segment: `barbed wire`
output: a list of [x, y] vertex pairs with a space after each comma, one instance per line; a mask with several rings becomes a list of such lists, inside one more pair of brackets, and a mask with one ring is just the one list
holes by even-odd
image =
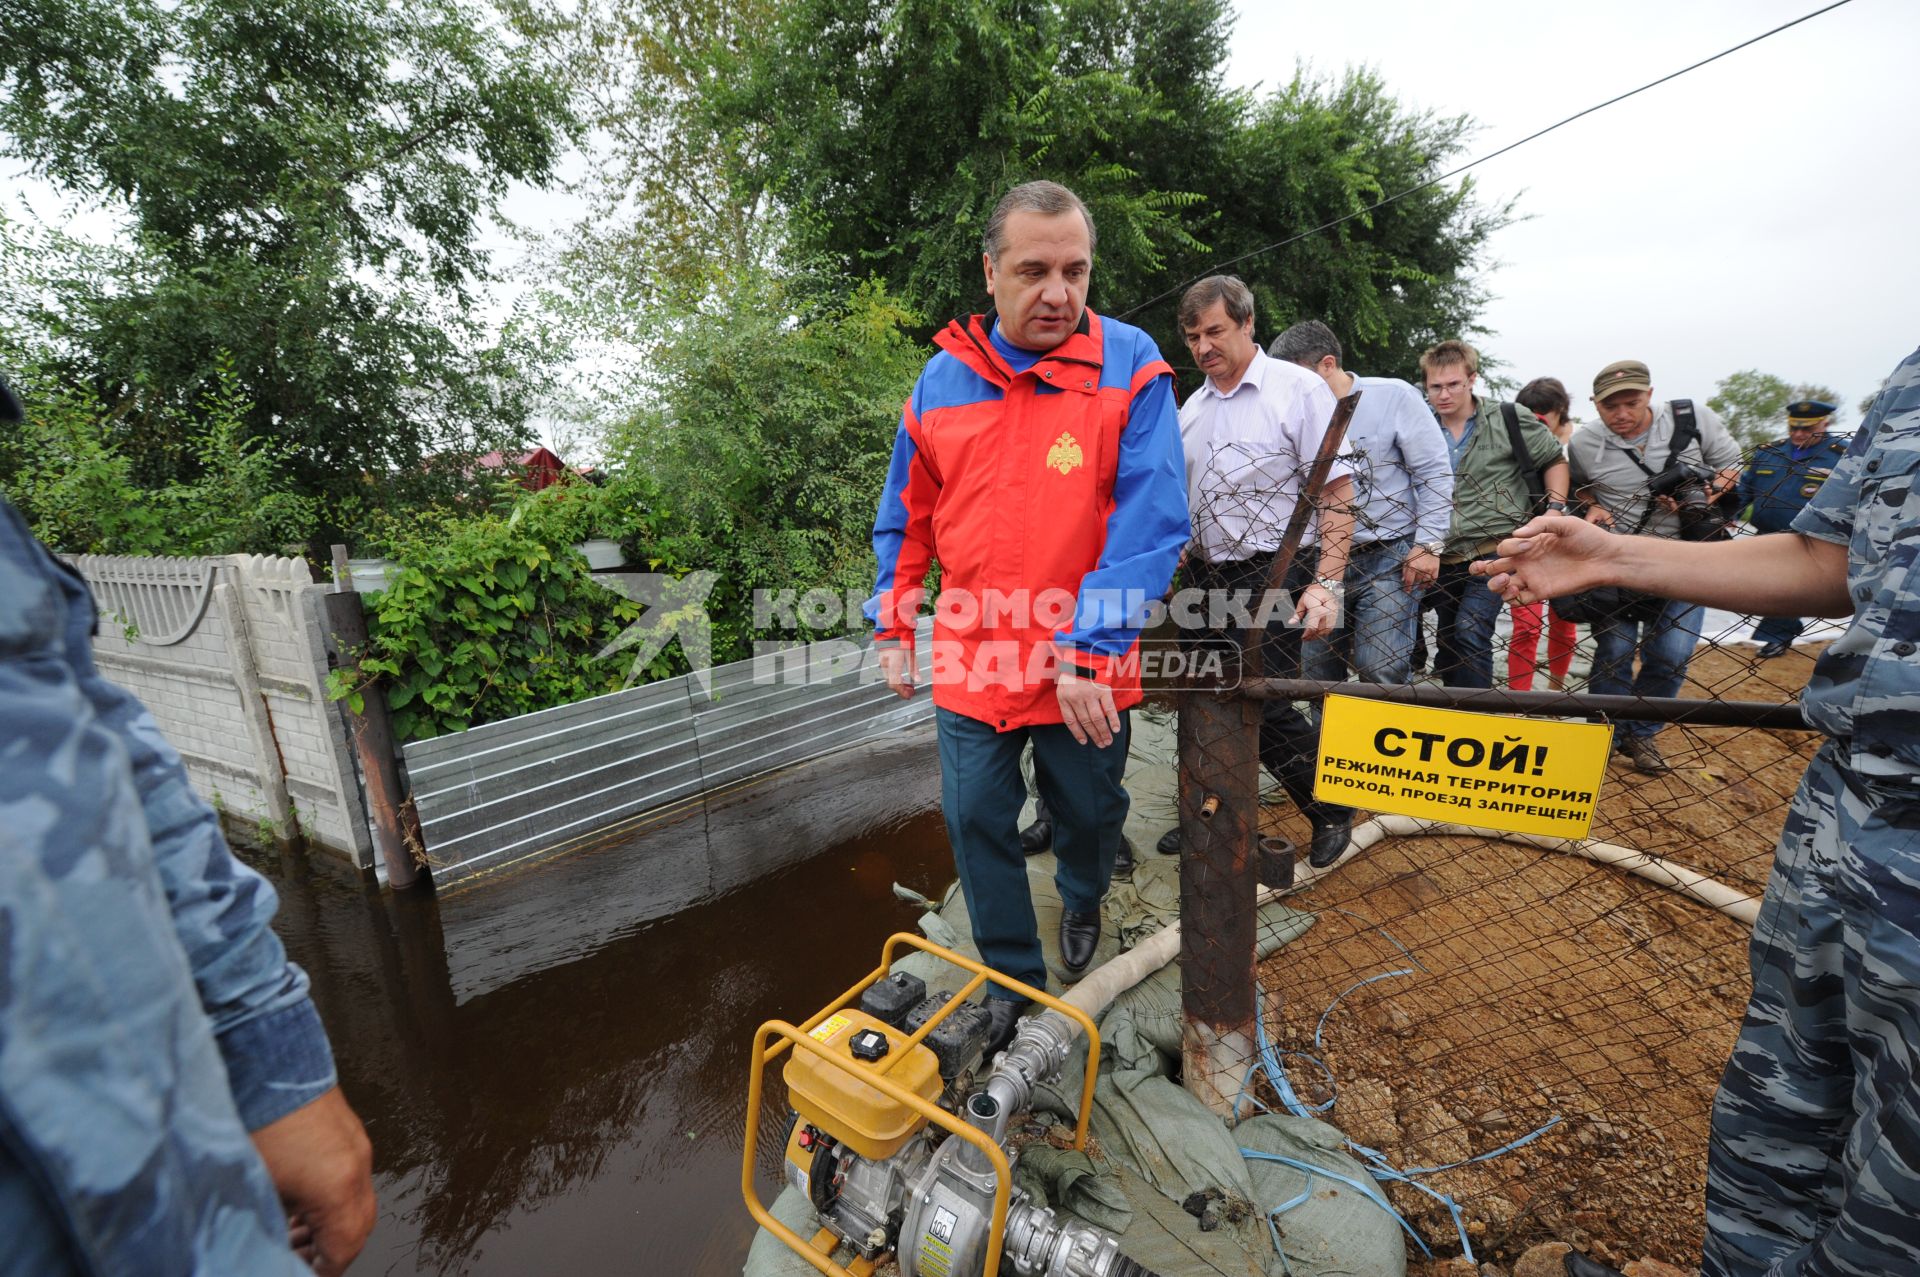
[[[1747, 922], [1617, 868], [1506, 836], [1459, 831], [1380, 837], [1285, 900], [1316, 921], [1258, 969], [1261, 1044], [1241, 1063], [1252, 1081], [1246, 1103], [1332, 1122], [1412, 1231], [1414, 1251], [1500, 1261], [1541, 1240], [1566, 1240], [1617, 1264], [1643, 1255], [1689, 1265], [1701, 1249], [1708, 1111], [1747, 998]], [[1698, 872], [1750, 901], [1762, 894], [1790, 796], [1818, 740], [1813, 732], [1699, 725], [1683, 720], [1657, 732], [1665, 771], [1616, 752], [1599, 790], [1590, 839]], [[1270, 553], [1309, 467], [1241, 444], [1214, 452], [1192, 493], [1196, 543], [1178, 585], [1210, 589], [1271, 577]], [[1617, 622], [1571, 627], [1501, 604], [1484, 640], [1494, 701], [1549, 680], [1575, 693], [1614, 688], [1641, 704], [1667, 699], [1637, 684], [1649, 640], [1674, 639], [1663, 621], [1635, 628], [1623, 671]], [[1759, 660], [1751, 631], [1758, 618], [1702, 609], [1670, 696], [1700, 702], [1790, 702], [1806, 683], [1818, 646], [1838, 630], [1817, 628], [1779, 660]], [[1359, 647], [1386, 648], [1411, 668], [1415, 639], [1403, 616], [1371, 606], [1350, 564], [1343, 629], [1327, 644], [1296, 641], [1268, 654], [1267, 676], [1354, 678]], [[1286, 720], [1318, 721], [1317, 704], [1264, 701], [1257, 794], [1258, 829], [1307, 852], [1315, 824], [1300, 791]], [[1518, 480], [1480, 478], [1456, 475], [1453, 509], [1490, 506], [1523, 518], [1530, 496]], [[1430, 611], [1419, 623], [1430, 656], [1406, 678], [1417, 689], [1460, 680], [1460, 670], [1435, 669], [1443, 638]], [[1357, 512], [1358, 535], [1406, 526], [1419, 511], [1419, 496]], [[1181, 769], [1223, 786], [1231, 751], [1182, 757]], [[1362, 493], [1388, 461], [1360, 449], [1347, 454]], [[1367, 550], [1397, 572], [1409, 549], [1405, 536]], [[1313, 571], [1315, 548], [1306, 549], [1292, 579]], [[1353, 828], [1364, 830], [1380, 813], [1356, 809]], [[1446, 557], [1457, 563], [1476, 546], [1453, 542]], [[1535, 713], [1515, 698], [1508, 712]]]

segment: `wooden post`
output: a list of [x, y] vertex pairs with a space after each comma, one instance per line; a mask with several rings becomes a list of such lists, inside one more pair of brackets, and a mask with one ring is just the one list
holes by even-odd
[[[361, 709], [357, 712], [347, 706], [370, 813], [391, 888], [402, 889], [412, 886], [419, 875], [414, 849], [421, 848], [417, 820], [400, 780], [390, 716], [385, 699], [379, 688], [369, 687], [361, 692]], [[359, 594], [342, 589], [351, 582], [345, 570], [345, 546], [333, 546], [336, 576], [335, 591], [324, 596], [327, 626], [339, 651], [346, 655], [366, 650], [369, 635]]]

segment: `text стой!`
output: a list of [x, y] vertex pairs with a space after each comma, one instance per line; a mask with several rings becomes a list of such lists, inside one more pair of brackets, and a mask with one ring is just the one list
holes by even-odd
[[1605, 724], [1573, 723], [1402, 705], [1330, 694], [1324, 704], [1314, 796], [1328, 803], [1516, 832], [1575, 839], [1586, 837], [1611, 746], [1612, 728]]

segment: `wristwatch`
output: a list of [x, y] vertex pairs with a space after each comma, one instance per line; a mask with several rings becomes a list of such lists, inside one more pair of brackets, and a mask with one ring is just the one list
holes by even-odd
[[1416, 548], [1425, 550], [1437, 556], [1443, 554], [1446, 543], [1444, 539], [1430, 541], [1416, 542]]
[[1568, 509], [1567, 502], [1560, 500], [1550, 500], [1545, 503], [1544, 508], [1548, 511], [1565, 513]]
[[1344, 594], [1344, 581], [1319, 576], [1313, 583], [1337, 598]]

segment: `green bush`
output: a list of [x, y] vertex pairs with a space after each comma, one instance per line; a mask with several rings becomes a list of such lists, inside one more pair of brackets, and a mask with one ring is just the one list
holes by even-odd
[[246, 406], [228, 360], [221, 359], [216, 383], [189, 415], [169, 416], [167, 432], [183, 455], [178, 470], [194, 477], [150, 488], [139, 483], [124, 422], [89, 394], [28, 372], [19, 382], [28, 420], [0, 445], [0, 483], [42, 541], [57, 550], [72, 553], [167, 555], [273, 554], [304, 538], [316, 512], [313, 500], [289, 492], [287, 449], [270, 441], [245, 437]]
[[[643, 519], [644, 511], [623, 509], [634, 490], [571, 483], [528, 494], [505, 482], [498, 508], [481, 512], [435, 509], [388, 519], [380, 547], [401, 565], [385, 590], [369, 596], [369, 649], [330, 677], [330, 693], [360, 711], [363, 689], [377, 683], [385, 694], [399, 738], [416, 741], [617, 690], [626, 682], [627, 662], [595, 656], [639, 615], [639, 606], [595, 581], [573, 544], [586, 537], [620, 532]], [[657, 660], [648, 677], [671, 672]]]
[[870, 591], [875, 576], [870, 534], [903, 403], [928, 352], [909, 335], [916, 318], [876, 282], [849, 289], [835, 281], [805, 288], [752, 278], [706, 310], [660, 318], [644, 391], [649, 405], [607, 433], [606, 450], [621, 475], [640, 476], [671, 504], [652, 503], [657, 523], [648, 530], [647, 551], [664, 573], [704, 567], [720, 575], [710, 601], [715, 661], [738, 660], [750, 654], [753, 591], [824, 588], [839, 596]]

